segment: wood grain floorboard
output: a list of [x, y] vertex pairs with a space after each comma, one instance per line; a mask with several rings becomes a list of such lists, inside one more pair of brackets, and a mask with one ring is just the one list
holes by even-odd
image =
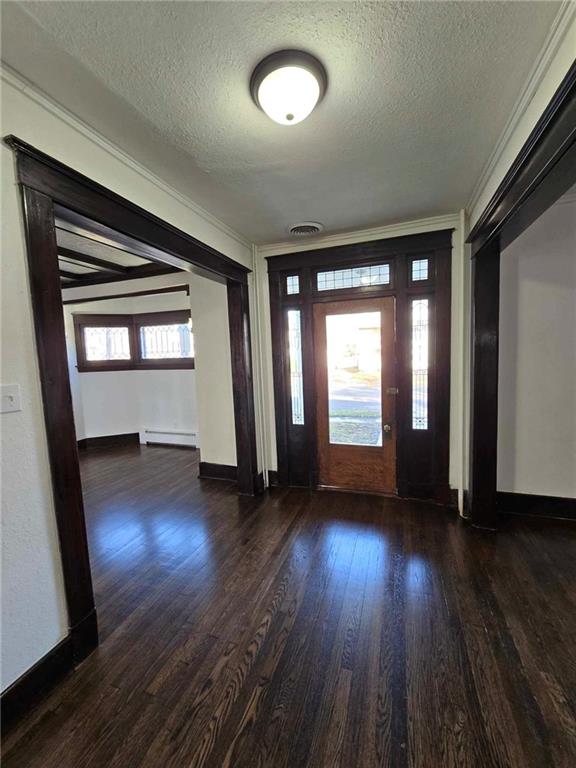
[[80, 459], [101, 640], [100, 647], [32, 712], [3, 737], [4, 768], [567, 768], [576, 766], [576, 527], [571, 522], [507, 517], [497, 535], [474, 530], [453, 513], [428, 504], [352, 494], [277, 488], [262, 498], [239, 498], [232, 483], [198, 479], [197, 453], [161, 447], [127, 446], [87, 450]]

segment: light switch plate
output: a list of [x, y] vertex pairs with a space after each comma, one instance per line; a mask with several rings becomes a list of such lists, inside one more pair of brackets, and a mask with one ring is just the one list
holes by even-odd
[[10, 384], [8, 385], [1, 385], [0, 390], [1, 404], [0, 413], [16, 412], [21, 411], [21, 407], [20, 384]]

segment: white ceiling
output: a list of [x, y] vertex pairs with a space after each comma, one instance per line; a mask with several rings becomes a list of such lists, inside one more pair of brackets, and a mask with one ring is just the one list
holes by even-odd
[[[161, 177], [255, 243], [286, 239], [286, 227], [300, 220], [319, 220], [327, 233], [452, 212], [464, 207], [529, 73], [560, 5], [556, 2], [302, 2], [3, 2], [3, 60]], [[252, 69], [264, 55], [281, 48], [303, 48], [319, 57], [328, 70], [329, 86], [325, 99], [306, 121], [290, 128], [274, 124], [252, 104], [247, 87]]]

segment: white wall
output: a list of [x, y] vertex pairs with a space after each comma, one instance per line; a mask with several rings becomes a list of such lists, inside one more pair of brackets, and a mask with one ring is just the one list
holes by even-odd
[[[167, 370], [78, 372], [76, 368], [76, 355], [73, 318], [73, 313], [110, 314], [156, 312], [190, 308], [190, 298], [183, 292], [154, 296], [137, 297], [70, 305], [65, 307], [65, 319], [69, 366], [77, 439], [138, 432], [145, 428], [160, 431], [198, 432], [196, 393], [196, 370]], [[119, 292], [114, 283], [108, 287], [109, 293]]]
[[556, 203], [501, 254], [499, 385], [498, 486], [499, 490], [576, 498], [576, 192]]
[[[60, 558], [57, 539], [26, 268], [25, 246], [13, 154], [6, 146], [2, 146], [2, 189], [3, 203], [2, 246], [2, 382], [21, 384], [23, 412], [2, 415], [2, 493], [3, 513], [2, 686], [3, 690], [35, 663], [68, 633]], [[111, 145], [10, 75], [2, 87], [2, 135], [14, 134], [250, 268], [252, 260], [251, 246], [187, 201]], [[221, 458], [212, 456], [210, 446], [205, 460], [235, 463], [235, 451], [227, 427], [221, 431], [225, 445]], [[220, 340], [213, 348], [217, 361], [214, 367], [223, 377], [225, 342]], [[208, 411], [228, 417], [227, 408], [220, 409], [211, 398]], [[210, 370], [211, 348], [204, 344], [204, 369]], [[219, 285], [214, 298], [222, 299], [223, 287]]]

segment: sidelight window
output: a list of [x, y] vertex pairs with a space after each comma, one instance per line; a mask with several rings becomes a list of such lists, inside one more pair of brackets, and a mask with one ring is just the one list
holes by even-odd
[[300, 310], [288, 310], [287, 314], [288, 324], [289, 358], [290, 394], [292, 424], [297, 425], [304, 425], [303, 390], [302, 351], [301, 316]]
[[429, 382], [429, 299], [424, 299], [412, 300], [412, 428], [416, 430], [428, 430]]

